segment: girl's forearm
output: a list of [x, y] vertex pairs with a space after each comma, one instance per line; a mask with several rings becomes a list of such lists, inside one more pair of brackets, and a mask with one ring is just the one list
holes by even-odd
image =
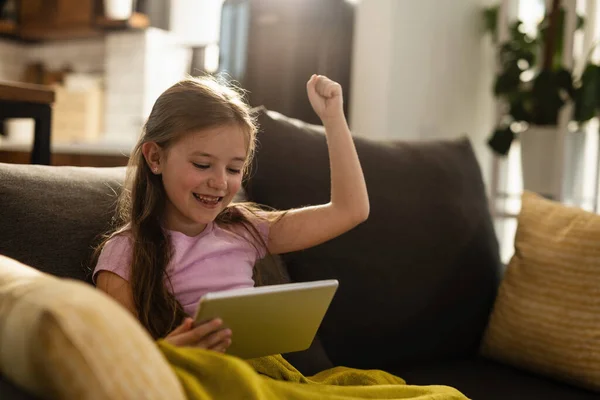
[[331, 185], [331, 205], [341, 210], [361, 222], [367, 219], [370, 207], [367, 189], [363, 173], [353, 140], [345, 118], [342, 116], [323, 121], [326, 130], [330, 163]]

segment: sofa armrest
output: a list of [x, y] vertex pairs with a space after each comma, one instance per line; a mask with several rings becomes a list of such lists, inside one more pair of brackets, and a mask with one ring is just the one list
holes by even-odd
[[15, 385], [11, 382], [7, 380], [4, 376], [0, 375], [0, 398], [3, 400], [39, 400], [35, 395], [30, 394], [23, 389]]

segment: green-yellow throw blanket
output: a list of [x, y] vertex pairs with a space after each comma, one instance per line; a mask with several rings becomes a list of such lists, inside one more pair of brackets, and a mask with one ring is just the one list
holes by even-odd
[[159, 339], [158, 346], [172, 367], [190, 400], [235, 399], [280, 399], [301, 400], [312, 399], [335, 400], [366, 399], [462, 400], [467, 398], [458, 391], [448, 386], [407, 386], [403, 380], [385, 372], [377, 370], [361, 370], [339, 367], [324, 371], [310, 377], [305, 377], [280, 355], [247, 360], [197, 348], [175, 347]]

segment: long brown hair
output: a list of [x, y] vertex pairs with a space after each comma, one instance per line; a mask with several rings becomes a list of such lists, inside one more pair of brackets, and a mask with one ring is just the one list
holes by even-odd
[[[166, 196], [161, 176], [152, 173], [142, 153], [142, 145], [147, 142], [155, 142], [165, 150], [185, 134], [223, 125], [238, 124], [247, 135], [247, 161], [243, 172], [247, 174], [255, 148], [257, 125], [248, 105], [244, 101], [241, 92], [231, 85], [218, 82], [215, 77], [186, 78], [172, 86], [159, 96], [152, 109], [139, 140], [131, 154], [122, 191], [118, 200], [115, 229], [98, 245], [95, 256], [96, 260], [107, 241], [114, 236], [125, 233], [131, 235], [133, 247], [130, 276], [133, 298], [139, 320], [154, 338], [164, 337], [180, 323], [186, 315], [172, 292], [166, 269], [172, 257], [173, 250], [170, 241], [161, 224]], [[250, 203], [231, 204], [219, 214], [214, 222], [223, 226], [243, 225], [260, 245], [267, 246], [258, 231], [249, 220], [248, 212], [260, 217], [258, 205]]]

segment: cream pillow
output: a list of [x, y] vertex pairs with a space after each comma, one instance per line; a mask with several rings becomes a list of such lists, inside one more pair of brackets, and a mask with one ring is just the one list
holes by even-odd
[[544, 199], [531, 193], [525, 193], [522, 198], [522, 204], [515, 241], [515, 253], [508, 266], [500, 288], [483, 342], [482, 353], [491, 358], [525, 369], [595, 390], [600, 390], [600, 216]]
[[87, 284], [78, 281], [58, 278], [41, 272], [6, 257], [0, 256], [0, 372], [12, 382], [43, 398], [88, 400], [97, 399], [184, 399], [183, 390], [174, 373], [151, 338], [137, 321], [124, 309], [109, 297]]

